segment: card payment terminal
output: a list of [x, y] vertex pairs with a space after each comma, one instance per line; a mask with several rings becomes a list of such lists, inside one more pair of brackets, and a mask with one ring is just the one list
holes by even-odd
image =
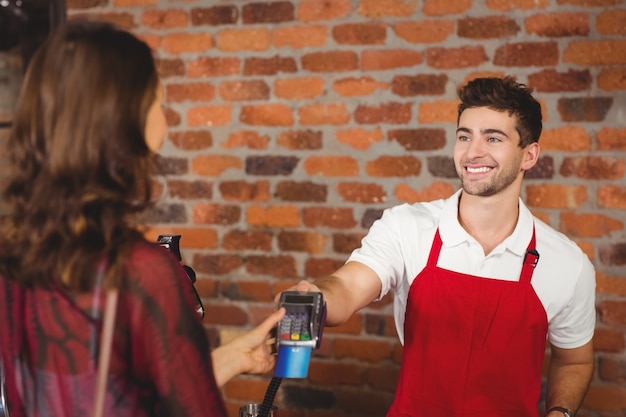
[[319, 348], [325, 322], [326, 308], [321, 292], [308, 292], [286, 291], [280, 294], [279, 307], [286, 308], [286, 314], [277, 326], [277, 334], [278, 356], [274, 376], [284, 378], [305, 378], [308, 372], [308, 368], [312, 350]]

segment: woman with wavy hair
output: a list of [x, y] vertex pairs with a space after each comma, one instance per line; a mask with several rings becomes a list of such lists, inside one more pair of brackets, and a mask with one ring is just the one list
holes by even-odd
[[147, 45], [129, 33], [102, 22], [72, 20], [56, 31], [34, 55], [26, 74], [8, 145], [10, 172], [2, 193], [8, 212], [0, 222], [0, 348], [5, 377], [8, 408], [11, 416], [90, 416], [93, 409], [93, 398], [106, 295], [115, 289], [119, 296], [106, 384], [105, 415], [126, 416], [227, 416], [219, 387], [237, 373], [267, 373], [275, 364], [265, 340], [270, 330], [282, 318], [282, 310], [271, 315], [258, 328], [211, 352], [205, 331], [196, 314], [187, 276], [176, 258], [157, 244], [147, 242], [138, 229], [137, 217], [151, 206], [151, 179], [154, 154], [161, 146], [166, 130], [162, 92], [152, 53]]

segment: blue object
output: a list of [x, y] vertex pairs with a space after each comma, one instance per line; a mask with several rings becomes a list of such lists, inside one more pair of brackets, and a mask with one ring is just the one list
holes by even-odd
[[290, 378], [305, 378], [307, 375], [312, 349], [312, 347], [288, 346], [280, 346], [278, 350], [278, 356], [274, 374], [275, 377]]

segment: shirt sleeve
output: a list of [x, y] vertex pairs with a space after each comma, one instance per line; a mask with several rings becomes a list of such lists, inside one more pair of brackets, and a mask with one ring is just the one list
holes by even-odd
[[594, 267], [587, 257], [580, 250], [580, 255], [582, 259], [581, 265], [574, 289], [569, 299], [565, 305], [555, 316], [551, 321], [549, 328], [549, 341], [557, 347], [569, 349], [579, 347], [585, 344], [591, 340], [594, 334], [596, 317], [595, 300], [595, 292], [596, 284]]
[[128, 309], [134, 370], [139, 378], [151, 381], [155, 388], [160, 409], [158, 414], [182, 417], [187, 416], [227, 416], [224, 403], [214, 377], [208, 338], [197, 314], [191, 288], [192, 284], [179, 262], [167, 251], [157, 245], [146, 244], [133, 254], [129, 272]]

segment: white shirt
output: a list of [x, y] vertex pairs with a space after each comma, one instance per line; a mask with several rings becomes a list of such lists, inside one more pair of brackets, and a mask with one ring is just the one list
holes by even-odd
[[519, 280], [523, 258], [531, 238], [534, 222], [536, 234], [536, 248], [540, 255], [531, 283], [546, 312], [548, 320], [548, 340], [559, 348], [578, 348], [592, 339], [595, 326], [595, 270], [587, 257], [573, 241], [534, 217], [520, 199], [518, 221], [514, 232], [486, 256], [480, 244], [462, 228], [457, 219], [460, 190], [448, 199], [422, 203], [398, 205], [384, 211], [383, 216], [373, 224], [361, 246], [352, 253], [347, 261], [357, 261], [371, 267], [378, 275], [382, 284], [380, 298], [392, 289], [394, 293], [394, 317], [400, 341], [404, 341], [403, 328], [408, 291], [413, 280], [426, 265], [435, 233], [438, 227], [443, 244], [437, 265], [442, 268], [480, 277], [514, 281]]

